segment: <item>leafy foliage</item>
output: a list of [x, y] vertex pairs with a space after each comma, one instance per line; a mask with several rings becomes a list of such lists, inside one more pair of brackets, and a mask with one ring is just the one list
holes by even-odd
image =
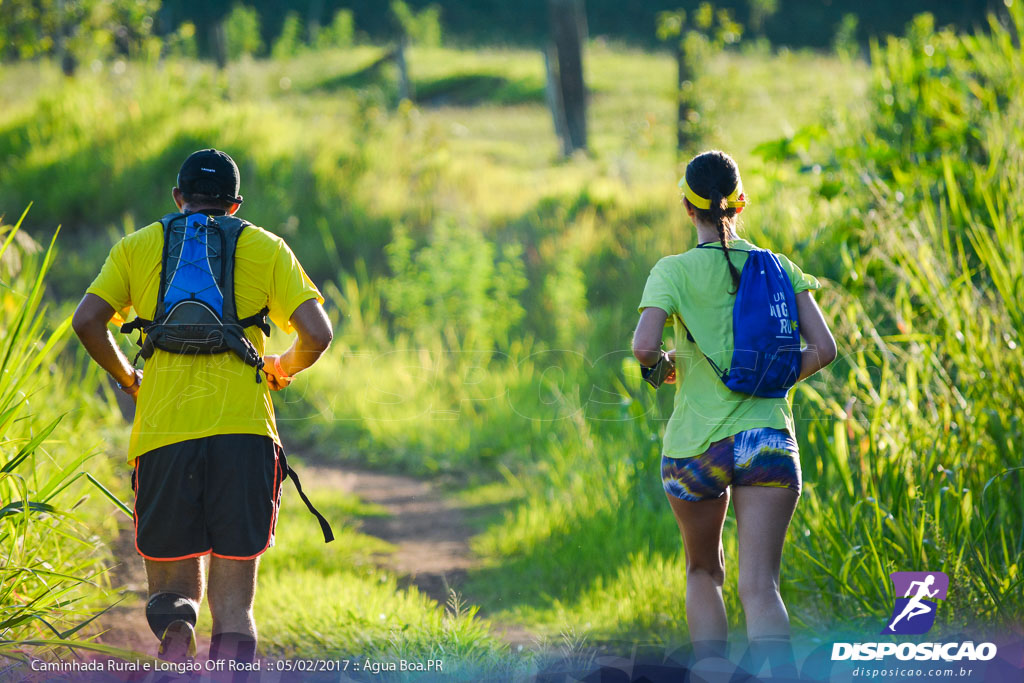
[[[1021, 591], [1024, 537], [999, 530], [1020, 528], [1024, 503], [1019, 490], [1024, 438], [1024, 411], [1015, 396], [1024, 380], [1022, 289], [1024, 266], [1020, 210], [1006, 198], [1018, 194], [1024, 177], [1024, 101], [1017, 85], [1024, 73], [1015, 39], [1024, 27], [1024, 7], [1011, 5], [1008, 26], [992, 19], [989, 32], [966, 35], [935, 29], [931, 15], [918, 16], [903, 35], [872, 46], [873, 79], [867, 121], [833, 132], [818, 128], [783, 142], [774, 152], [793, 144], [828, 169], [846, 204], [872, 208], [853, 221], [855, 252], [846, 260], [851, 291], [839, 337], [852, 340], [840, 372], [847, 374], [845, 406], [825, 395], [808, 394], [821, 409], [842, 416], [842, 423], [808, 422], [808, 441], [828, 445], [829, 458], [817, 466], [853, 504], [850, 515], [828, 515], [822, 501], [810, 498], [797, 517], [819, 531], [797, 542], [800, 555], [820, 571], [801, 587], [811, 591], [842, 591], [841, 586], [856, 586], [841, 599], [854, 611], [859, 602], [885, 598], [879, 575], [909, 558], [952, 575], [959, 604], [971, 604], [971, 616], [951, 617], [958, 626], [978, 617], [998, 623], [1020, 622], [1022, 607], [1013, 596]], [[853, 547], [846, 557], [826, 550], [840, 542]]]
[[704, 136], [707, 131], [700, 112], [706, 108], [702, 100], [709, 97], [695, 87], [695, 81], [713, 57], [726, 46], [738, 42], [743, 32], [743, 27], [733, 19], [731, 11], [727, 9], [716, 9], [711, 2], [702, 2], [695, 11], [689, 14], [683, 9], [659, 13], [657, 23], [657, 35], [660, 41], [672, 43], [677, 56], [678, 71], [677, 80], [679, 89], [677, 95], [679, 103], [677, 146], [682, 150], [686, 141], [694, 141]]
[[153, 36], [153, 15], [160, 5], [160, 0], [80, 0], [63, 2], [59, 0], [4, 0], [0, 5], [0, 58], [28, 58], [50, 55], [62, 56], [79, 62], [118, 54], [133, 57], [153, 57], [159, 53], [160, 41]]
[[256, 9], [239, 3], [234, 5], [230, 13], [224, 21], [224, 30], [227, 55], [229, 59], [236, 60], [244, 56], [257, 56], [264, 50], [264, 45], [260, 31], [260, 17]]
[[285, 19], [281, 32], [274, 44], [271, 51], [271, 56], [275, 59], [282, 59], [296, 55], [304, 44], [303, 37], [303, 28], [302, 21], [297, 12], [289, 12]]
[[[0, 659], [25, 659], [21, 643], [40, 640], [39, 656], [59, 647], [105, 649], [89, 643], [87, 627], [100, 610], [92, 608], [105, 571], [87, 520], [77, 508], [84, 502], [82, 482], [92, 478], [80, 468], [96, 454], [92, 447], [76, 450], [64, 431], [80, 427], [83, 414], [95, 415], [87, 395], [97, 387], [95, 371], [81, 385], [65, 371], [51, 369], [70, 327], [70, 318], [51, 330], [47, 326], [42, 286], [55, 258], [54, 244], [40, 254], [18, 238], [21, 220], [13, 226], [0, 226], [4, 238], [0, 258], [12, 274], [0, 294], [0, 445], [5, 453], [0, 464], [0, 612]], [[65, 420], [72, 407], [80, 410], [78, 416]]]
[[392, 0], [390, 7], [392, 15], [399, 26], [403, 37], [413, 44], [428, 47], [436, 47], [442, 44], [442, 32], [440, 20], [440, 7], [433, 5], [428, 6], [417, 12], [412, 9], [402, 0]]
[[317, 49], [334, 48], [345, 48], [350, 46], [354, 43], [355, 30], [354, 17], [351, 10], [343, 8], [336, 11], [329, 25], [320, 29], [312, 41]]
[[512, 330], [524, 313], [517, 297], [526, 285], [519, 245], [509, 244], [499, 251], [476, 230], [446, 221], [439, 221], [434, 227], [427, 245], [418, 250], [407, 233], [399, 229], [387, 249], [390, 266], [395, 275], [385, 283], [384, 290], [389, 309], [395, 316], [398, 329], [429, 339], [442, 334], [460, 349], [483, 350], [506, 347]]

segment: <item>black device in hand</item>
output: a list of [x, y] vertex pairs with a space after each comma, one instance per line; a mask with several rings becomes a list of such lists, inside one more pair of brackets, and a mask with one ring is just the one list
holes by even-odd
[[641, 373], [643, 379], [656, 389], [661, 386], [674, 369], [674, 362], [664, 350], [661, 350], [658, 362], [653, 367], [641, 366]]

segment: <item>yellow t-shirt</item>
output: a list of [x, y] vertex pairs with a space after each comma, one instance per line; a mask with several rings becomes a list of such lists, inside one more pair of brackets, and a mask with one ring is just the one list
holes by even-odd
[[[218, 434], [265, 434], [280, 443], [275, 424], [273, 405], [265, 378], [256, 383], [256, 371], [231, 352], [209, 355], [181, 355], [157, 349], [145, 365], [129, 446], [128, 460], [165, 445]], [[282, 238], [250, 224], [241, 231], [235, 254], [235, 297], [239, 319], [255, 314], [267, 306], [271, 320], [286, 333], [293, 331], [289, 319], [299, 305], [314, 298], [323, 304], [323, 298]], [[100, 272], [86, 292], [99, 296], [127, 319], [130, 307], [143, 319], [154, 318], [160, 281], [163, 240], [163, 227], [158, 221], [122, 239], [113, 247]], [[265, 352], [265, 336], [256, 326], [245, 329], [246, 335], [261, 355]]]

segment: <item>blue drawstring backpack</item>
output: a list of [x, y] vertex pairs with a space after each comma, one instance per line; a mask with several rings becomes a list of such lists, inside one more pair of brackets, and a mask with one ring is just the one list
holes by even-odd
[[[724, 372], [709, 356], [704, 355], [724, 384], [733, 391], [761, 397], [784, 397], [798, 379], [801, 366], [801, 349], [794, 289], [787, 273], [783, 268], [777, 256], [769, 250], [755, 248], [750, 250], [742, 271], [733, 309], [734, 349], [730, 365]], [[691, 334], [687, 331], [688, 340], [696, 343]], [[719, 248], [710, 245], [704, 248]]]

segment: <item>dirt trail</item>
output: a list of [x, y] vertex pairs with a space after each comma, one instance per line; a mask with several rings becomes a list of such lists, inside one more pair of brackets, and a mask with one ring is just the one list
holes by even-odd
[[[354, 494], [366, 502], [381, 506], [388, 512], [387, 516], [362, 518], [360, 522], [361, 532], [383, 539], [397, 547], [395, 552], [379, 558], [381, 565], [404, 577], [421, 591], [443, 605], [448, 600], [450, 588], [459, 592], [468, 572], [477, 562], [470, 549], [468, 541], [472, 534], [465, 511], [445, 500], [431, 483], [410, 477], [321, 464], [301, 466], [300, 474], [305, 482], [316, 483], [316, 488], [330, 488]], [[100, 639], [105, 643], [144, 652], [152, 652], [156, 646], [143, 614], [146, 586], [144, 564], [135, 550], [131, 522], [126, 522], [114, 547], [117, 564], [112, 570], [112, 584], [121, 588], [127, 599], [98, 620], [108, 631]], [[517, 626], [494, 623], [494, 633], [514, 647], [536, 645], [536, 637]]]
[[[396, 552], [381, 558], [381, 565], [405, 577], [422, 592], [443, 605], [449, 599], [450, 589], [460, 593], [468, 571], [479, 563], [468, 545], [473, 532], [465, 511], [443, 498], [432, 483], [410, 477], [358, 469], [321, 465], [303, 467], [303, 477], [355, 495], [365, 501], [386, 508], [388, 516], [362, 518], [360, 522], [361, 532], [383, 539], [396, 546]], [[516, 625], [492, 622], [493, 632], [512, 646], [533, 646], [537, 644], [536, 636]]]
[[461, 510], [444, 502], [429, 483], [409, 477], [370, 471], [320, 466], [306, 466], [302, 468], [302, 476], [330, 488], [354, 494], [364, 501], [386, 508], [389, 516], [367, 517], [360, 520], [360, 529], [363, 533], [380, 538], [396, 546], [395, 552], [381, 558], [383, 566], [410, 579], [420, 590], [442, 604], [448, 599], [448, 586], [457, 590], [468, 570], [474, 563], [468, 544], [470, 532]]
[[111, 570], [110, 584], [123, 596], [120, 602], [96, 620], [106, 632], [99, 638], [100, 642], [133, 651], [149, 654], [155, 653], [156, 643], [144, 616], [144, 607], [148, 592], [144, 562], [134, 548], [134, 527], [130, 520], [122, 518], [119, 527], [119, 533], [112, 547], [115, 563]]

